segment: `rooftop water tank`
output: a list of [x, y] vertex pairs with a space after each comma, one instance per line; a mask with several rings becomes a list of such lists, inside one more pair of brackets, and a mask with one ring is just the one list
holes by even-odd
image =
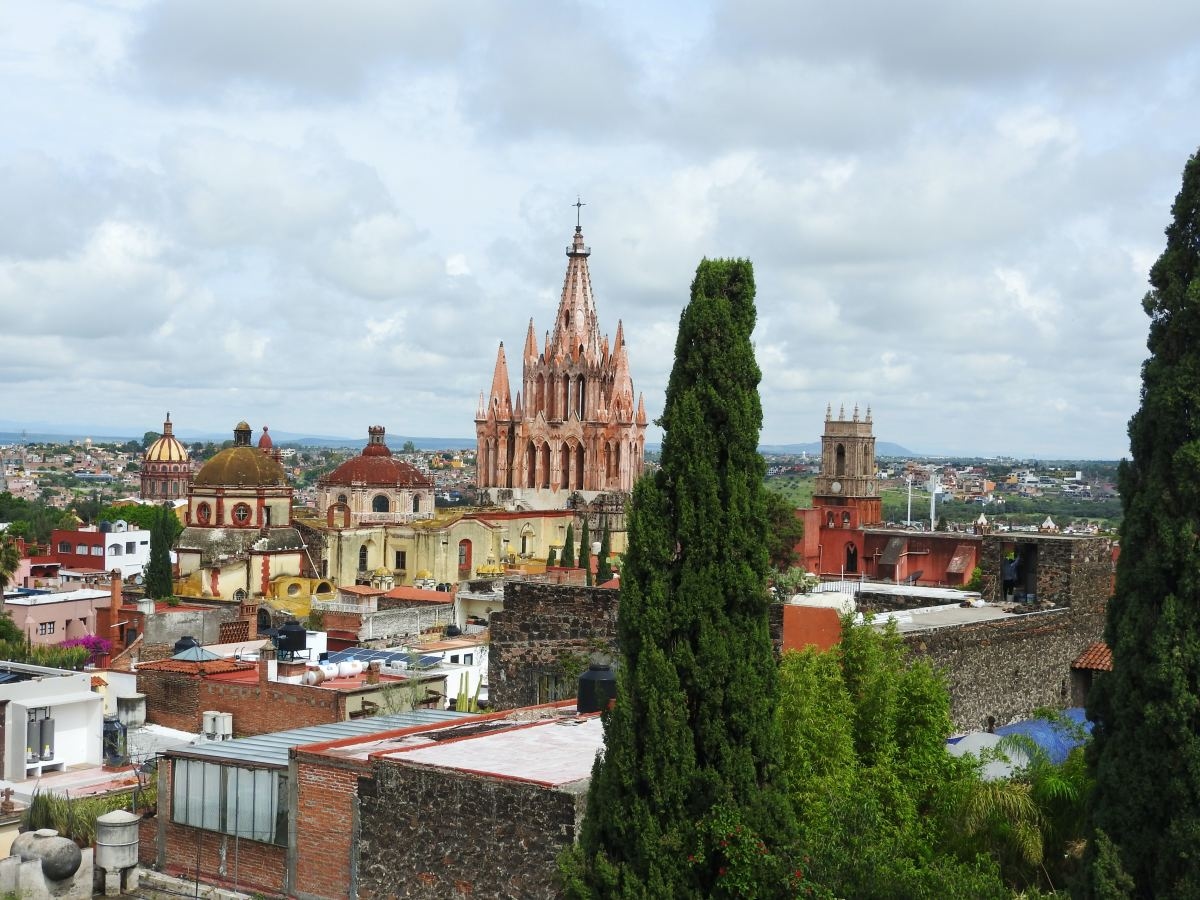
[[295, 620], [290, 620], [282, 625], [278, 632], [277, 646], [280, 651], [293, 652], [305, 650], [307, 645], [307, 630]]
[[175, 642], [172, 655], [177, 655], [189, 649], [201, 646], [200, 643], [194, 636], [183, 636]]
[[577, 696], [577, 712], [581, 714], [601, 712], [616, 698], [616, 677], [610, 665], [603, 663], [591, 663], [587, 671], [580, 675]]
[[138, 865], [139, 827], [140, 817], [125, 810], [116, 810], [100, 816], [96, 819], [95, 839], [95, 864], [105, 870], [113, 871], [132, 867]]

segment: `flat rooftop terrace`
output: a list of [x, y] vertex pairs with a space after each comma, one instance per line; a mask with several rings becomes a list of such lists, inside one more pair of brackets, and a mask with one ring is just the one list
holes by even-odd
[[395, 761], [536, 784], [546, 787], [565, 787], [589, 780], [596, 755], [603, 749], [603, 730], [600, 716], [560, 716], [528, 722], [511, 722], [511, 727], [493, 729], [486, 732], [383, 754], [385, 758]]

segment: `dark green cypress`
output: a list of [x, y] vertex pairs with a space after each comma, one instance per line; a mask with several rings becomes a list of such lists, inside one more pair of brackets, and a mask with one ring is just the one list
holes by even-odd
[[[668, 898], [724, 895], [732, 864], [708, 838], [718, 822], [732, 834], [735, 822], [763, 841], [763, 859], [791, 843], [796, 826], [777, 764], [778, 733], [774, 720], [778, 677], [768, 630], [766, 519], [763, 493], [764, 463], [756, 449], [761, 425], [760, 374], [750, 339], [755, 320], [753, 269], [747, 260], [704, 260], [696, 271], [690, 302], [681, 316], [674, 366], [667, 389], [660, 471], [637, 482], [628, 514], [629, 544], [623, 564], [619, 618], [620, 661], [616, 707], [605, 716], [605, 750], [595, 767], [576, 866], [566, 865], [568, 889], [576, 895]], [[770, 897], [782, 889], [779, 879], [755, 884], [755, 896]]]
[[[1094, 831], [1084, 894], [1104, 897], [1124, 893], [1122, 867], [1135, 884], [1131, 897], [1200, 897], [1200, 517], [1200, 153], [1189, 158], [1167, 231], [1166, 248], [1152, 268], [1143, 307], [1151, 319], [1140, 406], [1129, 423], [1131, 458], [1122, 462], [1118, 476], [1123, 514], [1115, 593], [1108, 605], [1105, 636], [1113, 654], [1113, 671], [1098, 678], [1087, 704], [1095, 727], [1090, 757], [1096, 780], [1091, 820]], [[1111, 848], [1103, 865], [1096, 865], [1097, 847]]]
[[611, 539], [609, 526], [606, 519], [603, 525], [600, 549], [597, 564], [596, 584], [601, 585], [612, 579], [613, 573], [609, 558], [611, 554]]
[[151, 526], [151, 540], [150, 558], [145, 571], [145, 588], [146, 596], [155, 599], [167, 599], [174, 595], [170, 554], [172, 528], [168, 517], [174, 515], [173, 511], [161, 506]]
[[584, 570], [585, 574], [585, 582], [589, 585], [592, 583], [591, 578], [591, 561], [589, 523], [586, 514], [583, 521], [578, 558], [578, 566]]
[[557, 554], [556, 549], [552, 546], [549, 550], [546, 563], [547, 567], [552, 567], [557, 565]]
[[560, 566], [572, 568], [575, 566], [574, 530], [572, 522], [567, 525], [565, 539], [560, 559]]

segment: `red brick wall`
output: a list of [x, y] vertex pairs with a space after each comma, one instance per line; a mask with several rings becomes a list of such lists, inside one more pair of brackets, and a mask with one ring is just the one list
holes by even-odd
[[[171, 821], [171, 767], [164, 763], [159, 795], [157, 817], [146, 821], [164, 827], [164, 840], [157, 857], [165, 873], [188, 880], [196, 879], [197, 858], [199, 858], [200, 882], [235, 887], [240, 891], [256, 891], [270, 897], [285, 897], [286, 865], [286, 847], [243, 839], [237, 841], [233, 836], [177, 824]], [[139, 847], [139, 858], [146, 860], [145, 840], [147, 827], [144, 823], [140, 831], [143, 845]]]
[[201, 710], [198, 699], [199, 681], [198, 676], [182, 673], [144, 671], [137, 674], [137, 690], [146, 696], [146, 706], [147, 722], [162, 726], [190, 732], [198, 732], [201, 726]]
[[203, 711], [214, 710], [232, 713], [235, 737], [264, 734], [295, 728], [343, 721], [347, 718], [345, 699], [336, 692], [309, 686], [275, 682], [269, 685], [223, 682], [214, 678], [201, 679], [194, 675], [146, 670], [138, 673], [138, 690], [147, 697], [147, 720], [152, 723], [191, 732], [201, 731]]
[[345, 710], [345, 700], [337, 692], [310, 686], [275, 682], [265, 687], [259, 684], [226, 683], [213, 679], [207, 679], [201, 683], [199, 691], [200, 712], [211, 709], [232, 713], [234, 737], [266, 734], [283, 730], [343, 721], [347, 718]]
[[334, 762], [327, 758], [300, 754], [297, 759], [298, 804], [297, 808], [295, 894], [307, 898], [323, 898], [335, 900], [349, 895], [352, 849], [350, 845], [358, 780], [367, 770], [352, 763]]

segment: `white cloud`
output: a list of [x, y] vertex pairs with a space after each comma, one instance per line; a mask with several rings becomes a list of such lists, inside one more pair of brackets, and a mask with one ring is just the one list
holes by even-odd
[[1119, 4], [873, 4], [843, 7], [764, 0], [663, 6], [625, 1], [511, 6], [358, 0], [326, 5], [267, 0], [124, 0], [102, 4], [47, 0], [0, 7], [0, 113], [10, 125], [0, 158], [0, 377], [23, 388], [6, 396], [5, 416], [33, 420], [52, 406], [64, 422], [102, 415], [138, 435], [170, 406], [182, 424], [223, 432], [243, 416], [283, 430], [358, 436], [368, 422], [384, 421], [393, 433], [470, 436], [477, 392], [489, 383], [497, 342], [519, 348], [532, 316], [540, 342], [557, 303], [578, 192], [603, 330], [623, 319], [636, 386], [658, 416], [687, 288], [700, 257], [746, 255], [756, 263], [765, 441], [813, 440], [828, 402], [872, 404], [879, 438], [928, 449], [1114, 456], [1126, 450], [1125, 424], [1135, 405], [1147, 323], [1139, 305], [1200, 114], [1200, 8], [1174, 0], [1145, 9]]

